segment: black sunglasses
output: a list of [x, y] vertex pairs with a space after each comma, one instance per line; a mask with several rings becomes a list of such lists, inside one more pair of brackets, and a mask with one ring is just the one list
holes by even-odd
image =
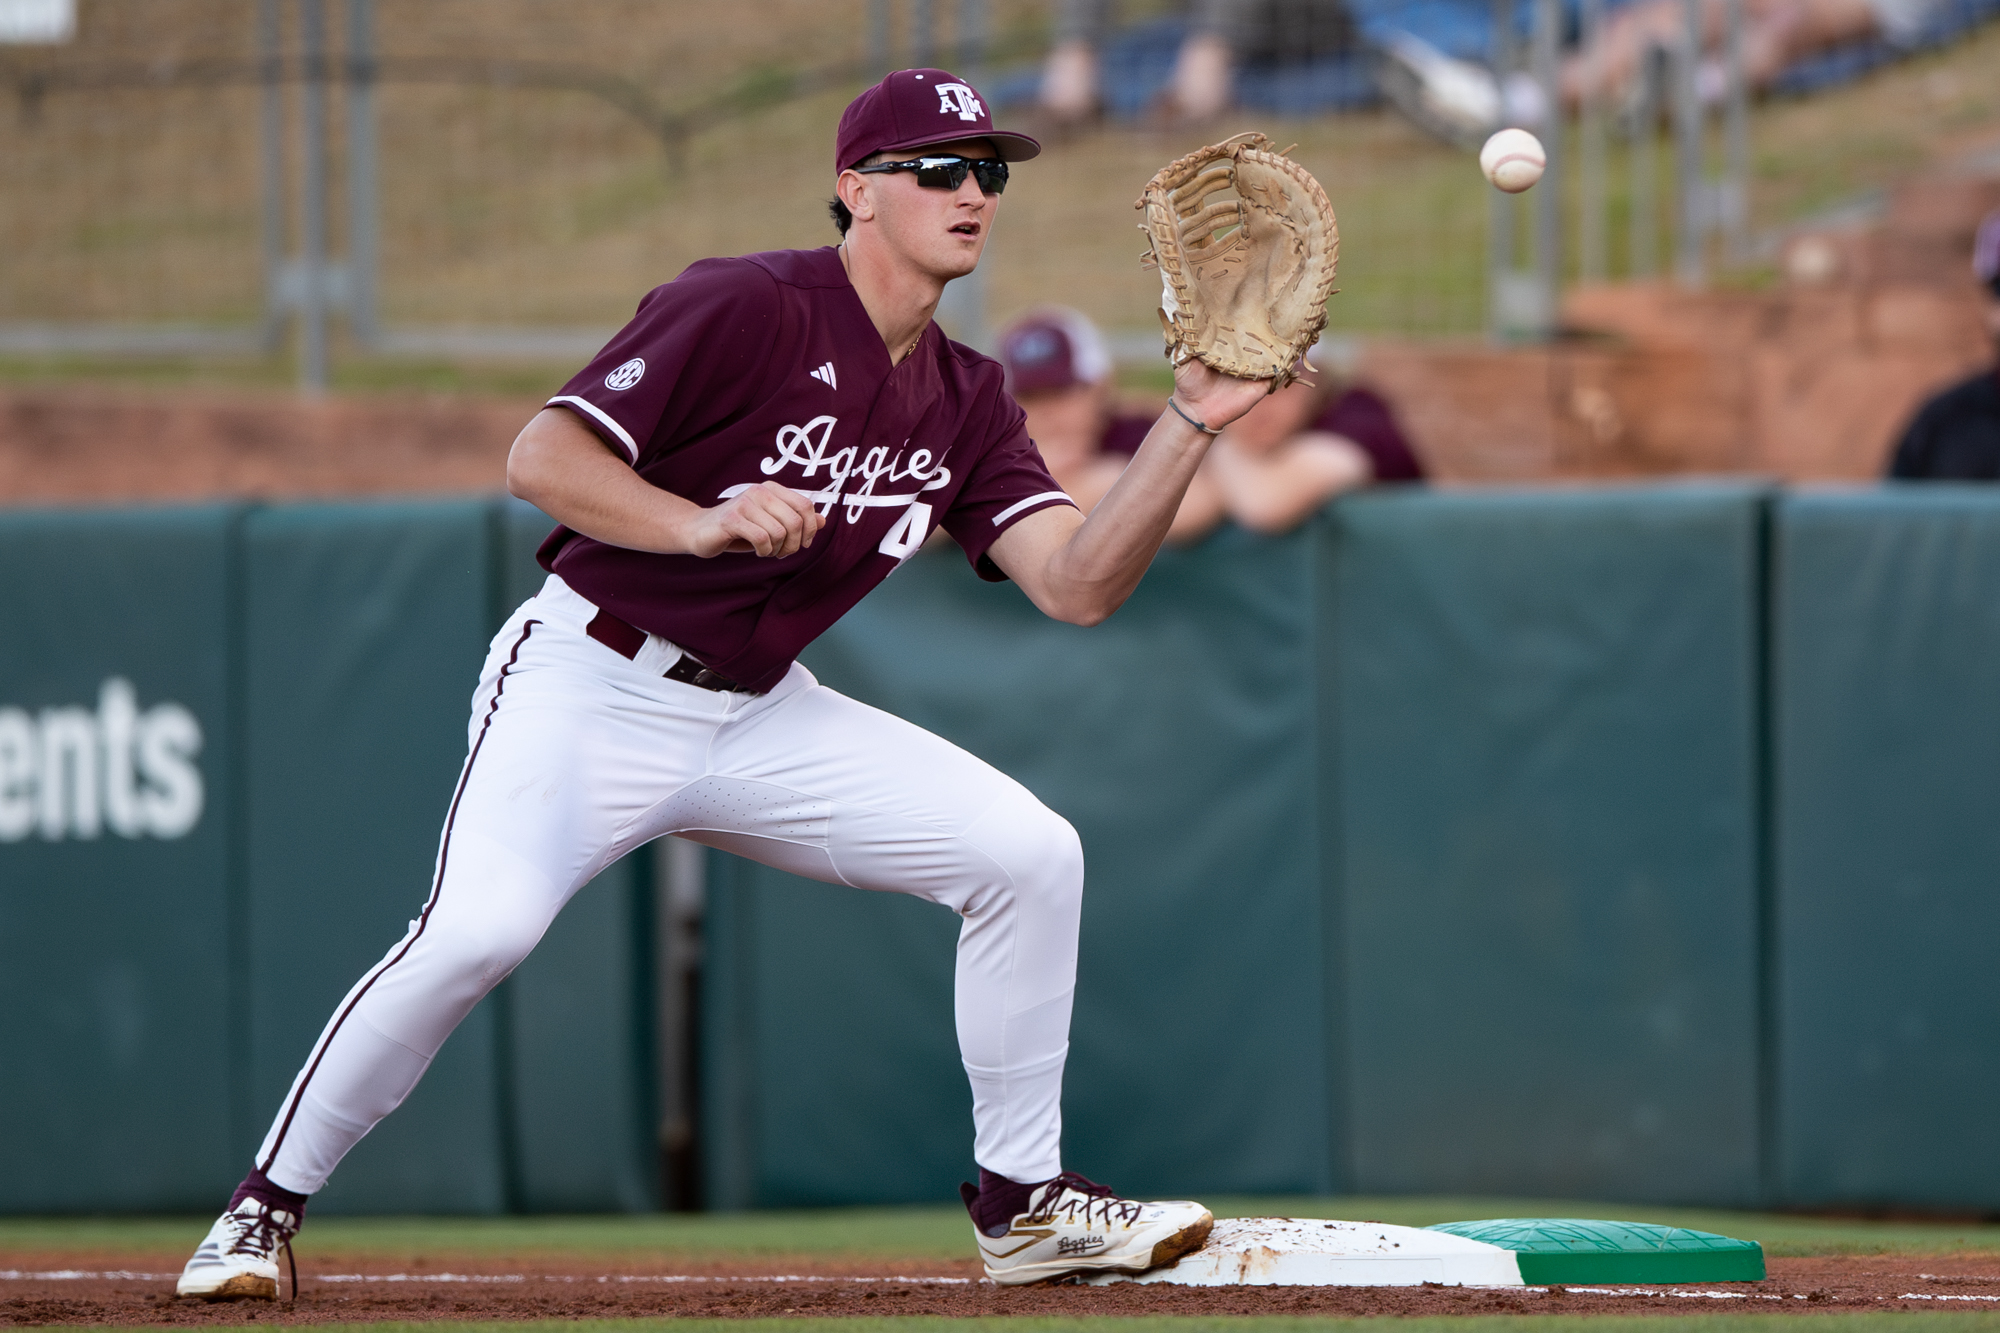
[[926, 157], [854, 168], [858, 173], [867, 174], [912, 171], [921, 187], [958, 190], [970, 172], [984, 195], [998, 195], [1003, 192], [1009, 178], [1008, 163], [997, 159], [973, 159], [954, 155]]

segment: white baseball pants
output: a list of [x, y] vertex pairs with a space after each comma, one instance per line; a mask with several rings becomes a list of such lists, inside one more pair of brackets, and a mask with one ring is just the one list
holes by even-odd
[[318, 1190], [348, 1150], [410, 1093], [453, 1028], [529, 954], [571, 894], [629, 850], [672, 833], [819, 881], [924, 897], [961, 914], [955, 986], [957, 1037], [973, 1093], [976, 1162], [1015, 1181], [1036, 1182], [1059, 1174], [1060, 1092], [1072, 1003], [1084, 864], [1075, 831], [1015, 781], [941, 738], [822, 686], [798, 664], [768, 695], [723, 694], [662, 678], [680, 650], [654, 635], [631, 661], [584, 633], [596, 608], [553, 575], [496, 635], [473, 699], [468, 755], [441, 839], [431, 896], [405, 936], [342, 1000], [293, 1085], [256, 1159], [273, 1183], [304, 1194]]

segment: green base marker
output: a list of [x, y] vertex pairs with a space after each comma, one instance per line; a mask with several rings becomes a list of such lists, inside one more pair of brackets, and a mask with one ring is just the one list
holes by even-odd
[[1762, 1245], [1715, 1234], [1645, 1223], [1577, 1219], [1494, 1219], [1443, 1224], [1428, 1228], [1491, 1244], [1515, 1252], [1523, 1282], [1530, 1285], [1722, 1282], [1761, 1281], [1766, 1275]]

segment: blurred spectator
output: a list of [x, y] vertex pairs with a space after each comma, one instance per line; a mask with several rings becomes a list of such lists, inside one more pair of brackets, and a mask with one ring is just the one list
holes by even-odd
[[[1154, 424], [1155, 418], [1115, 415], [1112, 393], [1112, 361], [1102, 336], [1084, 314], [1067, 308], [1051, 306], [1030, 311], [1010, 325], [999, 338], [999, 357], [1006, 371], [1008, 387], [1027, 415], [1027, 430], [1055, 479], [1087, 514], [1110, 489]], [[1202, 537], [1222, 520], [1221, 502], [1206, 463], [1192, 481], [1168, 535], [1169, 542], [1186, 543]]]
[[[1233, 67], [1242, 62], [1298, 63], [1353, 47], [1356, 30], [1344, 0], [1191, 0], [1188, 33], [1179, 51], [1167, 94], [1168, 110], [1186, 121], [1213, 120], [1233, 103]], [[1041, 105], [1060, 121], [1079, 121], [1097, 113], [1103, 96], [1100, 53], [1110, 32], [1116, 0], [1057, 0], [1056, 44], [1044, 65]]]
[[[1744, 0], [1744, 68], [1747, 85], [1755, 92], [1767, 88], [1788, 65], [1824, 49], [1873, 36], [1903, 47], [1917, 42], [1934, 16], [1938, 0]], [[1595, 53], [1601, 63], [1600, 85], [1611, 100], [1624, 99], [1648, 47], [1671, 49], [1680, 42], [1685, 23], [1680, 0], [1640, 0], [1609, 17]], [[1697, 72], [1697, 87], [1705, 103], [1720, 103], [1727, 88], [1721, 52], [1726, 30], [1723, 0], [1704, 0], [1701, 7], [1704, 60]], [[1565, 60], [1561, 74], [1564, 104], [1576, 106], [1589, 76], [1590, 51], [1581, 51]]]
[[[1447, 55], [1414, 35], [1398, 32], [1384, 38], [1385, 88], [1395, 103], [1428, 131], [1475, 148], [1485, 135], [1507, 123], [1540, 129], [1548, 114], [1546, 102], [1532, 78], [1518, 71], [1499, 81], [1485, 65]], [[1945, 0], [1744, 0], [1744, 78], [1751, 91], [1765, 91], [1789, 65], [1828, 48], [1874, 36], [1901, 48], [1918, 44], [1936, 23]], [[1636, 80], [1650, 52], [1675, 50], [1686, 26], [1682, 0], [1638, 0], [1611, 13], [1594, 49], [1580, 49], [1564, 58], [1558, 78], [1562, 105], [1574, 110], [1593, 77], [1604, 100], [1613, 105], [1627, 104], [1636, 94]], [[1725, 14], [1723, 0], [1701, 0], [1703, 58], [1695, 74], [1698, 93], [1706, 104], [1720, 104], [1728, 90], [1723, 53]]]
[[[2000, 358], [1993, 366], [1929, 399], [1919, 409], [1892, 455], [1887, 475], [1896, 479], [1962, 480], [2000, 480]], [[2000, 209], [1986, 216], [1975, 235], [1973, 272], [1986, 289], [1985, 326], [2000, 354]]]
[[1229, 517], [1245, 528], [1266, 533], [1285, 532], [1303, 521], [1335, 495], [1368, 484], [1419, 482], [1425, 473], [1384, 398], [1339, 376], [1325, 351], [1315, 348], [1316, 362], [1309, 358], [1313, 385], [1301, 380], [1270, 396], [1225, 431], [1212, 449], [1208, 461]]
[[[1269, 534], [1290, 531], [1337, 494], [1371, 484], [1420, 482], [1425, 472], [1383, 397], [1340, 374], [1326, 350], [1316, 348], [1307, 361], [1312, 384], [1300, 381], [1265, 399], [1218, 438], [1193, 482], [1168, 536], [1176, 544], [1197, 540], [1227, 516], [1246, 529]], [[1154, 424], [1154, 417], [1115, 415], [1111, 387], [1111, 360], [1101, 335], [1087, 317], [1069, 308], [1050, 306], [1031, 311], [1010, 325], [999, 338], [999, 352], [1011, 392], [1027, 414], [1027, 429], [1055, 478], [1087, 513], [1111, 488]]]

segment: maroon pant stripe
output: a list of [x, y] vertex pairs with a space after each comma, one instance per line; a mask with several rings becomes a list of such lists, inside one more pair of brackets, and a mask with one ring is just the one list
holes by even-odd
[[526, 622], [497, 678], [495, 693], [466, 761], [448, 813], [432, 891], [421, 914], [416, 928], [398, 951], [378, 966], [338, 1015], [314, 1054], [305, 1074], [292, 1094], [270, 1153], [257, 1169], [268, 1173], [287, 1136], [304, 1093], [340, 1028], [376, 981], [406, 955], [422, 935], [441, 892], [456, 815], [475, 762], [498, 708], [507, 678], [534, 627], [542, 622], [532, 619]]

